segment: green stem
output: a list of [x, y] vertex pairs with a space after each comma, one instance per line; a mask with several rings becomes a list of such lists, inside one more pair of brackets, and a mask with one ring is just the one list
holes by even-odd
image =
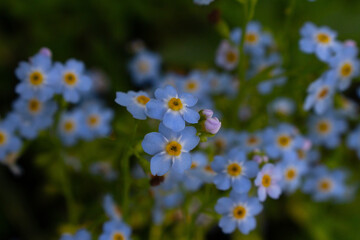
[[130, 173], [131, 169], [130, 168], [130, 158], [134, 152], [133, 147], [134, 149], [134, 142], [136, 138], [136, 134], [138, 126], [137, 120], [134, 126], [133, 133], [131, 141], [130, 141], [126, 152], [121, 160], [122, 164], [122, 168], [121, 169], [123, 186], [122, 203], [122, 209], [124, 217], [127, 216], [127, 212], [129, 204], [129, 200], [130, 182], [131, 178]]
[[77, 222], [78, 215], [76, 203], [70, 187], [71, 185], [67, 171], [64, 159], [61, 157], [61, 153], [60, 152], [59, 163], [60, 175], [60, 179], [64, 196], [66, 201], [68, 212], [69, 222], [75, 225]]

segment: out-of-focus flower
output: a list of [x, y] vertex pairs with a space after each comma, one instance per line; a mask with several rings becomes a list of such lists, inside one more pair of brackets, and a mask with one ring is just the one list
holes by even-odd
[[86, 103], [83, 111], [85, 124], [84, 125], [85, 128], [83, 132], [83, 136], [81, 136], [87, 140], [91, 140], [97, 138], [106, 136], [110, 133], [111, 129], [111, 125], [110, 124], [114, 114], [112, 110], [103, 107], [99, 104], [97, 103], [89, 102], [87, 105]]
[[116, 179], [118, 174], [117, 173], [109, 162], [100, 161], [100, 162], [93, 163], [90, 167], [90, 171], [92, 174], [101, 176], [105, 178], [106, 180], [111, 181], [115, 180]]
[[131, 232], [131, 228], [128, 225], [121, 221], [116, 221], [112, 220], [114, 221], [109, 221], [104, 224], [103, 227], [103, 233], [100, 235], [99, 240], [126, 240], [130, 239]]
[[236, 68], [237, 65], [239, 60], [239, 52], [237, 47], [236, 46], [232, 46], [228, 41], [224, 40], [220, 43], [220, 45], [216, 53], [216, 57], [215, 61], [218, 66], [221, 67], [226, 70], [230, 71]]
[[316, 27], [313, 23], [307, 22], [300, 31], [302, 38], [299, 43], [300, 44], [300, 48], [303, 52], [308, 53], [315, 53], [318, 58], [323, 61], [328, 61], [333, 54], [335, 49], [339, 46], [339, 43], [336, 41], [337, 33], [327, 27]]
[[281, 186], [280, 186], [282, 178], [281, 172], [278, 167], [272, 164], [268, 163], [269, 164], [264, 165], [260, 172], [258, 174], [255, 180], [255, 184], [258, 188], [258, 196], [260, 201], [265, 201], [267, 196], [268, 194], [271, 198], [275, 199], [279, 198], [279, 197], [281, 193]]
[[4, 159], [8, 154], [16, 152], [21, 148], [22, 144], [21, 140], [14, 134], [14, 132], [17, 126], [18, 122], [12, 117], [14, 116], [9, 115], [8, 117], [1, 121], [0, 122], [0, 160], [4, 160]]
[[83, 123], [84, 121], [84, 117], [82, 111], [78, 110], [74, 110], [71, 112], [66, 112], [61, 115], [58, 127], [58, 132], [60, 136], [63, 143], [68, 146], [74, 145], [77, 141], [79, 139], [83, 136], [84, 127]]
[[200, 5], [208, 5], [215, 0], [194, 0], [194, 3]]
[[118, 207], [115, 203], [113, 197], [109, 194], [108, 194], [104, 196], [103, 201], [103, 207], [108, 217], [112, 220], [121, 220], [121, 215], [122, 215]]
[[88, 231], [84, 229], [80, 229], [73, 235], [66, 233], [61, 236], [60, 240], [91, 240], [91, 235]]
[[340, 199], [345, 196], [345, 182], [347, 175], [344, 171], [339, 170], [331, 171], [324, 166], [319, 166], [313, 169], [311, 173], [307, 178], [304, 184], [303, 189], [306, 193], [312, 194], [314, 201], [325, 201], [331, 199]]
[[245, 193], [249, 191], [251, 187], [251, 181], [248, 179], [255, 177], [258, 172], [258, 164], [253, 161], [248, 161], [245, 152], [241, 151], [237, 149], [232, 149], [226, 157], [220, 156], [216, 156], [211, 164], [211, 168], [219, 175], [215, 175], [214, 182], [219, 190], [226, 190], [231, 187], [236, 192], [241, 193]]
[[45, 101], [49, 99], [54, 95], [56, 87], [56, 76], [51, 73], [52, 65], [51, 58], [42, 54], [37, 54], [31, 58], [29, 62], [20, 62], [18, 67], [15, 71], [17, 78], [21, 81], [16, 87], [16, 92], [22, 96], [20, 97], [27, 99], [35, 97], [38, 97], [41, 101]]
[[73, 59], [69, 59], [64, 65], [60, 63], [55, 63], [54, 67], [51, 73], [55, 78], [56, 75], [57, 87], [57, 91], [62, 94], [64, 98], [67, 102], [76, 103], [80, 101], [81, 94], [90, 91], [92, 83], [91, 79], [85, 74], [85, 68], [84, 64], [80, 61]]
[[313, 144], [319, 145], [323, 145], [328, 148], [332, 149], [339, 145], [341, 140], [341, 134], [347, 130], [347, 122], [343, 119], [338, 117], [333, 113], [331, 112], [321, 116], [311, 116], [308, 123], [310, 131], [309, 132], [309, 136]]
[[317, 114], [321, 114], [325, 113], [325, 111], [332, 107], [333, 103], [334, 87], [334, 79], [327, 73], [326, 72], [323, 76], [311, 84], [308, 89], [308, 95], [305, 100], [304, 107], [305, 110], [307, 111], [313, 108]]
[[158, 82], [160, 68], [161, 66], [161, 58], [157, 54], [147, 51], [143, 50], [143, 51], [138, 52], [136, 56], [133, 58], [129, 64], [129, 67], [130, 73], [135, 84], [139, 86], [143, 86], [145, 84], [149, 83], [154, 84], [157, 80]]
[[226, 197], [220, 198], [215, 206], [215, 211], [223, 216], [220, 220], [219, 225], [222, 229], [223, 232], [228, 234], [233, 232], [236, 228], [244, 234], [247, 234], [256, 227], [256, 221], [255, 216], [259, 214], [262, 211], [263, 207], [257, 198], [253, 197], [249, 198], [246, 194], [238, 194], [232, 191], [229, 198]]

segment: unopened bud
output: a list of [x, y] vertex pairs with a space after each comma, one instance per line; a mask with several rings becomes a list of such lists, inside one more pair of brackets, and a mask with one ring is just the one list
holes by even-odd
[[215, 118], [207, 118], [204, 125], [205, 125], [205, 127], [206, 131], [212, 134], [216, 134], [220, 129], [221, 127], [221, 123], [218, 118], [214, 117]]

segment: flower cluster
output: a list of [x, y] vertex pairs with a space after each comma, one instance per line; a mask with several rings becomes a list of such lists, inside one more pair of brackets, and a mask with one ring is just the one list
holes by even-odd
[[[58, 133], [62, 141], [66, 145], [74, 145], [79, 138], [89, 141], [99, 137], [107, 136], [110, 132], [110, 122], [113, 118], [113, 114], [112, 110], [105, 108], [96, 96], [97, 89], [92, 86], [93, 79], [87, 74], [83, 63], [72, 58], [63, 64], [58, 62], [53, 63], [51, 50], [44, 48], [35, 55], [29, 58], [29, 61], [22, 61], [14, 72], [19, 81], [16, 87], [16, 91], [19, 95], [18, 99], [13, 102], [13, 110], [0, 122], [0, 161], [10, 167], [10, 169], [16, 169], [16, 160], [13, 155], [18, 156], [22, 146], [22, 139], [27, 140], [32, 140], [38, 137], [42, 131], [51, 129], [58, 125]], [[80, 105], [70, 111], [65, 111], [64, 106], [68, 103], [77, 103]], [[60, 117], [55, 115], [60, 112]]]

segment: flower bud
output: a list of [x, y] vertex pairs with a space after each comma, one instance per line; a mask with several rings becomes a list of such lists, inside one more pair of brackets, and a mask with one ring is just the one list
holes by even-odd
[[206, 131], [212, 134], [215, 134], [220, 130], [221, 126], [221, 122], [215, 117], [213, 118], [209, 117], [211, 118], [207, 118], [204, 125], [205, 125], [205, 127]]
[[205, 109], [200, 112], [207, 118], [211, 118], [213, 115], [213, 111], [209, 109]]
[[52, 57], [52, 53], [50, 49], [45, 47], [44, 47], [40, 49], [39, 52], [40, 54], [48, 57]]

